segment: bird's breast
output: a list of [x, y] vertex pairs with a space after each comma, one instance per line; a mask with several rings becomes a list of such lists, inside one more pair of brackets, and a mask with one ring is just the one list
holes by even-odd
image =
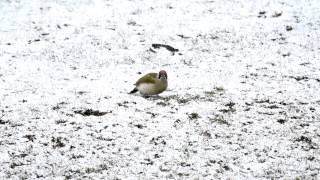
[[153, 83], [143, 83], [141, 84], [137, 87], [140, 93], [146, 95], [154, 95], [162, 93], [167, 88], [167, 84], [161, 83], [155, 82], [157, 83], [151, 84]]

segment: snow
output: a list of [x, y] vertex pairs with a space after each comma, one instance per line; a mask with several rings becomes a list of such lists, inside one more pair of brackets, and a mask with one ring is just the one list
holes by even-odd
[[[9, 0], [0, 2], [0, 179], [7, 179], [177, 179], [320, 179], [320, 153], [319, 149], [320, 135], [320, 66], [319, 62], [320, 38], [320, 2], [316, 0], [302, 1], [277, 0], [269, 1], [216, 1], [194, 0], [187, 1], [107, 0], [60, 0], [52, 1], [40, 0], [28, 1]], [[145, 73], [156, 72], [162, 69], [168, 71], [169, 89], [156, 97], [145, 98], [138, 94], [132, 95], [127, 94], [133, 87], [133, 83]], [[173, 53], [163, 48], [150, 50], [153, 43], [168, 44], [180, 51]], [[84, 112], [95, 114], [86, 117]]]

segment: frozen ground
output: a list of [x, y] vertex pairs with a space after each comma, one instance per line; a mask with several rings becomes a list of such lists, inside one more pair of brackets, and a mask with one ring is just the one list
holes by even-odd
[[[284, 0], [258, 1], [203, 1], [197, 0], [183, 1], [155, 0], [107, 1], [73, 0], [39, 1], [1, 0], [0, 8], [0, 179], [50, 179], [54, 178], [61, 179], [209, 179], [320, 179], [320, 58], [320, 4], [319, 0], [297, 1]], [[149, 98], [127, 94], [133, 87], [133, 83], [144, 73], [165, 69], [169, 76], [169, 89], [159, 97]], [[156, 49], [152, 48], [153, 43], [167, 44], [180, 50], [173, 54], [164, 48]]]

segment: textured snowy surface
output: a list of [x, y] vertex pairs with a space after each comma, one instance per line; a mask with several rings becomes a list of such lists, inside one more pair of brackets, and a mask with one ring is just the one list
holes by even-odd
[[[195, 0], [185, 1], [154, 0], [110, 1], [71, 0], [39, 1], [1, 0], [0, 8], [0, 179], [42, 178], [49, 179], [55, 178], [164, 179], [268, 179], [273, 178], [296, 179], [320, 179], [320, 58], [320, 0], [301, 1], [278, 0], [270, 1], [208, 1]], [[158, 97], [144, 98], [138, 94], [132, 95], [126, 94], [133, 88], [133, 84], [143, 73], [156, 72], [162, 69], [167, 70], [169, 78], [169, 89]], [[168, 44], [180, 51], [174, 54], [162, 48], [154, 52], [150, 50], [152, 43]], [[101, 116], [83, 116], [80, 111], [84, 112], [91, 109]]]

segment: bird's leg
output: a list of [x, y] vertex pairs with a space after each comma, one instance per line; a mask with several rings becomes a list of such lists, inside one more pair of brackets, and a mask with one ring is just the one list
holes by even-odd
[[156, 100], [161, 99], [161, 96], [157, 95], [143, 95], [144, 98], [149, 99]]
[[143, 95], [142, 97], [146, 98], [147, 99], [151, 98], [151, 96], [149, 95]]

